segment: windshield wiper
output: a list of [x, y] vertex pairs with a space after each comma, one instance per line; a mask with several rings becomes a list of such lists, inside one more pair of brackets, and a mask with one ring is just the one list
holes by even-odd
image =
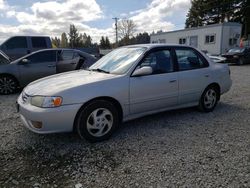
[[88, 70], [93, 71], [105, 73], [109, 74], [111, 72], [98, 68], [96, 69], [90, 69]]

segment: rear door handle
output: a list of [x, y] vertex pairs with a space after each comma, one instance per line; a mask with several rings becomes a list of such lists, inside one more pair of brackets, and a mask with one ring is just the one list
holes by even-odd
[[76, 62], [72, 62], [69, 64], [73, 64], [71, 65], [76, 64]]
[[209, 75], [205, 75], [205, 77], [209, 77]]
[[177, 81], [178, 80], [171, 80], [168, 82], [173, 83]]
[[55, 67], [55, 65], [48, 65], [49, 68], [51, 68]]

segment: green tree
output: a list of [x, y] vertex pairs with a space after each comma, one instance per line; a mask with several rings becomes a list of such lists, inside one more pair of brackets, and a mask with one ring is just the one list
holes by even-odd
[[69, 46], [72, 48], [76, 47], [80, 47], [80, 43], [81, 44], [80, 42], [81, 38], [80, 39], [79, 33], [77, 29], [74, 25], [70, 25], [70, 30], [68, 34], [69, 36]]
[[106, 35], [105, 42], [106, 49], [110, 49], [111, 47], [110, 41], [108, 37]]
[[102, 36], [100, 42], [100, 48], [102, 49], [106, 49], [106, 42], [104, 36]]
[[211, 1], [207, 0], [192, 0], [191, 3], [191, 7], [189, 11], [188, 12], [186, 22], [186, 28], [206, 25], [227, 22], [238, 22], [243, 24], [243, 33], [245, 36], [249, 35], [250, 29], [249, 22], [250, 24], [250, 5], [249, 0], [215, 0]]
[[69, 47], [68, 46], [68, 42], [67, 35], [64, 31], [61, 35], [61, 42], [60, 47], [65, 48]]
[[55, 37], [56, 38], [52, 38], [51, 41], [54, 47], [60, 47], [61, 42], [59, 38]]

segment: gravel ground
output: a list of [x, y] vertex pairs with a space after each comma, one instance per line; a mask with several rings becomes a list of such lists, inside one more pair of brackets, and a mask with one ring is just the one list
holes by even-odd
[[146, 117], [125, 123], [110, 140], [100, 143], [92, 144], [80, 139], [72, 133], [68, 134], [37, 135], [24, 128], [19, 117], [15, 112], [15, 101], [18, 95], [6, 96], [0, 96], [0, 183], [0, 187], [103, 187], [205, 187], [250, 187], [250, 66], [231, 66], [233, 85], [231, 91], [221, 97], [221, 101], [212, 113], [201, 113], [192, 108], [162, 113]]

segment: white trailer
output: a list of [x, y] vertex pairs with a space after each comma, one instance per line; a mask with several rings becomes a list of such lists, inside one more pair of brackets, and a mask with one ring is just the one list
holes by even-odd
[[190, 45], [214, 55], [219, 55], [224, 53], [231, 48], [239, 46], [240, 42], [241, 33], [242, 25], [238, 23], [232, 22], [225, 22], [225, 23], [209, 25], [200, 27], [190, 28], [185, 29], [181, 30], [166, 32], [159, 32], [150, 36], [151, 43], [166, 43], [179, 44]]

